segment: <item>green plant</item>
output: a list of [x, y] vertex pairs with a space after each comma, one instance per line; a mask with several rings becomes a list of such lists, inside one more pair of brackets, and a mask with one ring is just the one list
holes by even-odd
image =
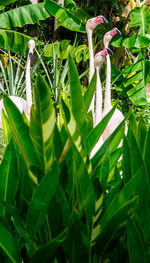
[[[21, 51], [22, 55], [26, 55], [27, 54], [28, 46], [28, 42], [30, 38], [30, 37], [23, 34], [19, 32], [11, 30], [16, 27], [18, 27], [19, 28], [29, 24], [33, 24], [38, 22], [38, 21], [47, 19], [49, 16], [48, 12], [45, 10], [44, 5], [43, 3], [39, 3], [34, 5], [30, 4], [31, 5], [20, 6], [7, 11], [4, 9], [2, 13], [0, 15], [0, 22], [1, 26], [0, 33], [0, 47], [17, 53]], [[10, 3], [18, 2], [16, 1], [2, 1], [2, 5], [6, 8]]]
[[[150, 12], [147, 6], [143, 5], [142, 7], [136, 7], [131, 11], [130, 16], [130, 24], [129, 26], [132, 30], [133, 34], [127, 37], [125, 36], [117, 37], [112, 40], [112, 44], [117, 47], [125, 47], [130, 63], [126, 66], [125, 64], [122, 72], [123, 86], [132, 102], [136, 105], [143, 105], [147, 103], [145, 90], [146, 84], [150, 81], [149, 70], [149, 60], [145, 57], [149, 49], [149, 45], [150, 41], [149, 36], [149, 26], [148, 26], [150, 18]], [[135, 33], [135, 27], [137, 27], [136, 32], [139, 32]]]
[[[124, 137], [124, 122], [117, 128], [91, 160], [89, 158], [92, 149], [102, 133], [113, 113], [114, 109], [93, 129], [90, 120], [90, 116], [86, 114], [96, 85], [96, 74], [92, 80], [91, 84], [83, 97], [77, 70], [71, 57], [68, 58], [71, 104], [61, 98], [61, 125], [57, 124], [55, 111], [51, 101], [51, 95], [48, 86], [43, 77], [38, 76], [35, 88], [35, 103], [32, 108], [31, 113], [30, 126], [9, 98], [4, 95], [4, 103], [7, 115], [3, 114], [7, 147], [0, 168], [0, 245], [1, 249], [0, 256], [2, 262], [27, 262], [96, 262], [120, 262], [124, 258], [129, 263], [127, 245], [129, 249], [130, 262], [138, 262], [142, 258], [144, 263], [149, 260], [148, 250], [149, 246], [148, 242], [150, 234], [149, 223], [149, 143], [150, 133], [146, 130], [142, 121], [137, 128], [134, 115], [130, 115], [128, 136]], [[117, 161], [123, 153], [122, 166]], [[124, 142], [123, 147], [117, 148], [122, 138]], [[138, 250], [133, 250], [133, 243], [138, 245]], [[120, 171], [124, 172], [121, 178]], [[127, 240], [124, 236], [127, 232]]]

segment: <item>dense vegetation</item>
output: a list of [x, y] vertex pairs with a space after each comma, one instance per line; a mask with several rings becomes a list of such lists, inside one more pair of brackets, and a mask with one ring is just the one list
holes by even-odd
[[[0, 13], [0, 89], [6, 111], [2, 113], [4, 131], [0, 130], [0, 152], [1, 156], [0, 173], [0, 262], [29, 263], [37, 262], [48, 263], [52, 262], [59, 263], [121, 263], [150, 263], [150, 166], [149, 162], [150, 150], [149, 104], [147, 100], [145, 88], [150, 81], [149, 64], [149, 50], [150, 36], [149, 30], [150, 12], [146, 1], [91, 1], [80, 1], [66, 0], [63, 8], [54, 0], [39, 1], [34, 5], [29, 1], [1, 0]], [[112, 102], [114, 106], [98, 125], [94, 127], [91, 113], [87, 113], [92, 98], [96, 88], [96, 73], [88, 87], [88, 65], [89, 57], [85, 24], [89, 18], [100, 14], [105, 15], [109, 22], [108, 26], [102, 25], [98, 26], [94, 32], [93, 39], [95, 53], [103, 48], [103, 35], [115, 26], [121, 30], [123, 35], [117, 35], [112, 39], [111, 43], [114, 54], [112, 58]], [[33, 96], [34, 100], [31, 110], [30, 121], [17, 108], [10, 99], [9, 95], [15, 95], [26, 98], [25, 87], [26, 58], [28, 50], [28, 42], [30, 38], [35, 38], [36, 46], [35, 53], [32, 59], [32, 68], [31, 72]], [[124, 112], [126, 117], [91, 159], [90, 153], [105, 129], [115, 110], [115, 106]], [[101, 70], [103, 88], [105, 86], [105, 62]], [[54, 32], [54, 17], [58, 19], [58, 28]], [[124, 135], [125, 123], [128, 123], [128, 132]]]

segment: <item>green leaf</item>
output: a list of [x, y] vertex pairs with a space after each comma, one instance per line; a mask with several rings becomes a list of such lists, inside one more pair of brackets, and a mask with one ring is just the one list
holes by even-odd
[[[130, 214], [134, 212], [133, 208], [134, 208], [137, 203], [138, 198], [136, 197], [135, 197], [130, 200], [126, 202], [117, 210], [115, 214], [111, 216], [105, 225], [105, 227], [101, 228], [101, 226], [97, 227], [93, 233], [93, 237], [95, 240], [94, 235], [96, 236], [98, 235], [97, 240], [96, 238], [95, 248], [97, 255], [101, 256], [101, 258], [108, 247], [109, 243], [113, 240], [114, 236], [124, 223], [128, 216]], [[99, 249], [100, 248], [102, 249]]]
[[[95, 164], [100, 162], [101, 163], [105, 160], [106, 156], [113, 152], [117, 148], [121, 141], [123, 137], [125, 129], [125, 120], [123, 120], [120, 124], [115, 130], [108, 138], [103, 144], [101, 147], [94, 156], [91, 161], [94, 166]], [[107, 117], [107, 116], [109, 113], [105, 116]]]
[[90, 223], [93, 215], [95, 204], [95, 198], [94, 191], [90, 176], [87, 170], [87, 168], [84, 162], [79, 154], [77, 150], [75, 151], [74, 152], [74, 175], [75, 173], [77, 177], [78, 193], [80, 208], [85, 210], [86, 218], [87, 222]]
[[76, 148], [82, 157], [83, 159], [85, 156], [85, 148], [83, 148], [83, 142], [81, 138], [85, 139], [81, 136], [81, 134], [79, 128], [75, 119], [71, 111], [64, 101], [62, 100], [61, 99], [61, 104], [62, 106], [66, 130], [69, 136], [70, 142], [72, 142], [73, 146], [74, 144]]
[[73, 164], [74, 169], [74, 173], [77, 177], [78, 187], [79, 197], [79, 201], [81, 209], [83, 208], [85, 211], [86, 217], [88, 221], [90, 221], [92, 217], [93, 212], [95, 203], [95, 198], [94, 193], [93, 186], [91, 182], [89, 172], [88, 174], [86, 163], [85, 164], [86, 157], [86, 153], [81, 140], [81, 136], [78, 129], [77, 125], [71, 113], [71, 112], [63, 100], [62, 101], [62, 106], [64, 114], [65, 123], [65, 127], [68, 134], [70, 143], [72, 147], [74, 159], [74, 166]]
[[132, 175], [131, 160], [130, 147], [127, 139], [124, 135], [123, 144], [123, 175], [124, 183], [126, 183], [131, 179]]
[[102, 134], [106, 127], [115, 110], [115, 106], [102, 120], [94, 129], [93, 128], [91, 132], [88, 136], [86, 142], [87, 149], [89, 153], [90, 153], [93, 148]]
[[[12, 142], [11, 140], [9, 144], [7, 147], [4, 155], [3, 160], [0, 167], [0, 200], [7, 202], [10, 204], [14, 205], [15, 203], [15, 197], [17, 189], [18, 178], [17, 177], [17, 161], [15, 153], [15, 150]], [[0, 214], [4, 214], [2, 215], [5, 216], [5, 208], [4, 207]]]
[[31, 257], [29, 261], [29, 263], [33, 263], [42, 262], [42, 263], [53, 262], [54, 259], [57, 254], [57, 251], [61, 244], [64, 240], [66, 237], [66, 231], [58, 236], [50, 242], [49, 242], [45, 245], [42, 246], [35, 250]]
[[49, 13], [46, 10], [43, 3], [39, 3], [39, 4], [30, 5], [18, 7], [8, 11], [1, 14], [0, 15], [0, 27], [4, 29], [10, 29], [13, 27], [22, 27], [25, 25], [29, 24], [33, 24], [41, 20], [44, 20], [48, 18], [49, 17]]
[[149, 184], [150, 182], [150, 164], [149, 160], [150, 148], [150, 127], [149, 127], [146, 138], [144, 150], [144, 160], [148, 176], [149, 180]]
[[7, 117], [3, 109], [2, 111], [2, 120], [3, 128], [5, 136], [5, 140], [6, 146], [8, 145], [12, 137], [11, 128]]
[[87, 20], [91, 18], [91, 16], [83, 9], [72, 0], [66, 0], [65, 3], [65, 8], [69, 11], [73, 13], [83, 24], [85, 24]]
[[45, 6], [48, 11], [51, 15], [56, 17], [61, 25], [65, 27], [70, 30], [84, 33], [86, 32], [85, 27], [76, 16], [55, 2], [51, 0], [46, 0], [45, 2]]
[[[129, 181], [122, 189], [114, 198], [110, 204], [108, 208], [104, 214], [101, 220], [101, 223], [98, 225], [96, 227], [93, 231], [92, 237], [93, 241], [96, 240], [96, 245], [95, 243], [97, 254], [103, 253], [107, 247], [109, 243], [113, 238], [113, 236], [120, 224], [122, 224], [124, 220], [128, 217], [129, 213], [133, 212], [132, 208], [137, 204], [137, 200], [138, 198], [137, 196], [129, 200], [134, 193], [136, 188], [140, 181], [140, 179], [142, 175], [142, 169], [140, 169], [135, 176], [131, 179]], [[101, 250], [99, 250], [99, 247], [101, 247]]]
[[[84, 257], [84, 262], [88, 262], [88, 259], [85, 252], [86, 252], [86, 248], [83, 241], [82, 233], [82, 229], [81, 222], [79, 218], [77, 218], [73, 223], [70, 228], [68, 232], [68, 236], [67, 237], [63, 244], [63, 248], [69, 259], [69, 262], [72, 263], [76, 263], [83, 262], [83, 260], [82, 260]], [[72, 238], [73, 237], [75, 238]]]
[[25, 35], [24, 34], [9, 30], [0, 29], [0, 44], [1, 48], [12, 51], [17, 53], [21, 52], [24, 55], [26, 55], [28, 51], [28, 42], [31, 38]]
[[128, 245], [129, 255], [130, 263], [142, 263], [140, 262], [146, 263], [146, 254], [145, 247], [143, 241], [143, 239], [134, 221], [130, 218], [128, 218], [127, 227], [127, 237]]
[[3, 251], [4, 251], [11, 261], [11, 262], [16, 263], [21, 263], [21, 258], [19, 254], [17, 246], [16, 241], [13, 236], [4, 225], [0, 222], [0, 246]]
[[142, 32], [144, 35], [147, 31], [150, 20], [150, 12], [148, 6], [144, 5], [142, 7], [138, 7], [134, 8], [131, 12], [131, 18], [130, 27], [141, 27], [142, 31]]
[[28, 212], [26, 219], [27, 231], [30, 235], [33, 240], [34, 236], [38, 231], [41, 227], [43, 223], [46, 216], [46, 215], [50, 201], [54, 193], [55, 193], [58, 182], [58, 176], [59, 176], [57, 164], [55, 162], [49, 171], [43, 178], [33, 194], [29, 207]]
[[85, 135], [86, 113], [85, 107], [84, 103], [84, 100], [82, 94], [81, 86], [78, 74], [77, 69], [73, 60], [71, 56], [69, 54], [69, 76], [70, 84], [71, 96], [72, 108], [72, 112], [76, 121], [78, 125], [82, 135]]
[[52, 162], [53, 142], [53, 135], [55, 124], [55, 118], [56, 120], [55, 112], [51, 100], [51, 96], [49, 87], [45, 80], [42, 76], [38, 75], [37, 81], [35, 87], [35, 103], [31, 110], [30, 132], [35, 148], [35, 150], [40, 161], [41, 168], [45, 173], [45, 175], [48, 171], [50, 167]]
[[110, 219], [116, 212], [117, 211], [128, 201], [135, 191], [136, 188], [140, 181], [140, 179], [142, 175], [142, 169], [139, 169], [135, 176], [131, 179], [128, 182], [122, 189], [115, 197], [110, 204], [103, 217], [101, 223], [101, 228], [103, 229], [106, 225], [107, 223]]
[[96, 89], [96, 81], [97, 77], [96, 76], [96, 72], [95, 72], [90, 83], [86, 92], [84, 96], [85, 109], [86, 111], [87, 112], [91, 103], [91, 101], [93, 97], [93, 95]]
[[143, 155], [145, 145], [147, 134], [147, 130], [145, 122], [143, 117], [141, 116], [143, 115], [141, 115], [138, 126], [138, 139], [139, 147], [141, 151], [142, 155]]
[[145, 36], [137, 34], [133, 33], [135, 34], [130, 35], [132, 36], [127, 37], [118, 35], [114, 36], [110, 43], [112, 45], [116, 47], [121, 47], [123, 46], [127, 48], [134, 48], [132, 47], [139, 48], [144, 48], [149, 46], [150, 40], [148, 36], [147, 35]]
[[[29, 135], [29, 128], [25, 122], [20, 112], [13, 102], [12, 102], [8, 96], [4, 95], [3, 99], [4, 105], [5, 108], [7, 113], [11, 128], [13, 134], [13, 138], [15, 141], [20, 151], [28, 169], [29, 169], [31, 165], [33, 165], [38, 166], [39, 162], [34, 148], [33, 143]], [[32, 174], [30, 172], [30, 175], [33, 181], [36, 182], [37, 182], [37, 178]]]

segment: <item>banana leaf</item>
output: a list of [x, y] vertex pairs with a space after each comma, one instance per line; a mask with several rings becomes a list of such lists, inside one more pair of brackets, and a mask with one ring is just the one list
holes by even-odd
[[12, 29], [12, 27], [22, 27], [25, 25], [29, 24], [33, 24], [41, 20], [44, 20], [48, 18], [49, 17], [49, 13], [46, 10], [43, 3], [39, 3], [39, 4], [23, 6], [10, 10], [1, 14], [0, 15], [0, 27], [4, 29]]
[[60, 24], [61, 25], [65, 27], [70, 30], [79, 32], [86, 33], [85, 27], [83, 23], [73, 14], [65, 8], [59, 5], [59, 4], [52, 0], [46, 0], [45, 3], [45, 7], [49, 13], [53, 16], [57, 18]]

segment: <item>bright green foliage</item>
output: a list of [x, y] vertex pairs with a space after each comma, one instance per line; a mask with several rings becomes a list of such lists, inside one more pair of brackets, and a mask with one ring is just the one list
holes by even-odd
[[[90, 120], [86, 112], [91, 98], [94, 92], [94, 87], [83, 96], [78, 74], [75, 64], [70, 55], [69, 60], [69, 69], [71, 105], [65, 99], [61, 99], [62, 122], [59, 126], [47, 83], [44, 78], [38, 75], [34, 91], [35, 102], [32, 107], [30, 125], [6, 95], [3, 99], [8, 118], [4, 114], [5, 129], [7, 137], [7, 147], [0, 168], [0, 248], [0, 258], [2, 262], [21, 262], [21, 257], [25, 263], [42, 262], [46, 263], [53, 262], [62, 263], [121, 262], [123, 254], [125, 263], [133, 263], [143, 258], [143, 262], [150, 260], [148, 253], [150, 236], [149, 217], [149, 165], [148, 161], [149, 151], [149, 134], [142, 121], [137, 125], [134, 115], [130, 115], [128, 133], [124, 138], [124, 120], [98, 151], [90, 160], [90, 152], [105, 128], [115, 109], [114, 107], [103, 120], [94, 128], [87, 124]], [[123, 138], [123, 146], [118, 148], [119, 143]], [[91, 83], [95, 86], [95, 75]], [[137, 245], [138, 251], [133, 248]], [[83, 115], [80, 119], [81, 111]], [[77, 107], [75, 107], [78, 98]]]
[[[49, 15], [47, 11], [45, 9], [43, 3], [39, 3], [39, 4], [23, 6], [18, 8], [13, 9], [4, 13], [0, 14], [0, 22], [1, 28], [6, 29], [12, 29], [12, 27], [22, 27], [25, 25], [29, 24], [33, 24], [41, 20], [44, 20], [49, 17]], [[33, 14], [34, 12], [34, 16]]]
[[146, 50], [149, 46], [150, 43], [149, 32], [150, 12], [147, 6], [143, 5], [142, 7], [138, 7], [134, 8], [131, 12], [130, 20], [130, 27], [138, 27], [135, 32], [139, 31], [138, 33], [134, 33], [129, 36], [130, 37], [122, 36], [115, 36], [111, 42], [114, 46], [119, 47], [124, 47], [128, 48], [130, 52], [134, 55], [135, 53], [136, 58], [134, 61], [134, 63], [125, 68], [122, 72], [122, 73], [124, 77], [124, 82], [123, 84], [125, 88], [128, 88], [128, 95], [132, 102], [136, 105], [144, 105], [147, 103], [146, 96], [145, 87], [147, 83], [149, 83], [150, 79], [149, 68], [150, 64], [148, 59], [146, 57]]
[[45, 6], [48, 11], [51, 15], [56, 17], [62, 26], [63, 26], [69, 29], [74, 31], [81, 32], [85, 33], [85, 28], [84, 24], [80, 21], [80, 19], [66, 8], [63, 7], [59, 5], [59, 4], [52, 0], [46, 0], [45, 2]]

